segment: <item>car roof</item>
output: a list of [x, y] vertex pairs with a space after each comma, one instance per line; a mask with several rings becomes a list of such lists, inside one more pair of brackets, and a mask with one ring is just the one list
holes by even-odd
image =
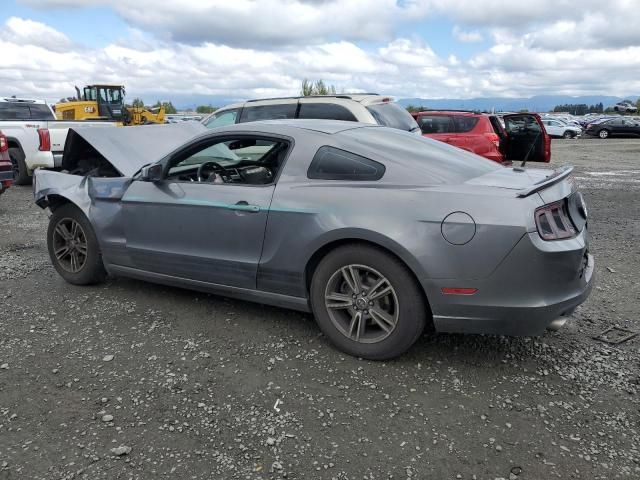
[[485, 114], [478, 112], [467, 111], [447, 110], [428, 110], [426, 111], [417, 112], [417, 115], [448, 115], [471, 116], [476, 116], [485, 115]]
[[210, 132], [221, 131], [262, 131], [266, 133], [279, 133], [283, 132], [282, 127], [293, 129], [299, 129], [313, 131], [328, 134], [330, 135], [358, 128], [384, 128], [378, 125], [362, 123], [350, 121], [309, 119], [279, 119], [275, 120], [267, 120], [239, 123], [211, 129]]
[[226, 105], [217, 110], [214, 114], [219, 111], [250, 106], [254, 103], [265, 102], [287, 101], [307, 99], [319, 99], [328, 100], [332, 99], [341, 100], [350, 100], [366, 105], [395, 102], [395, 97], [387, 95], [383, 95], [375, 93], [346, 93], [342, 94], [322, 95], [299, 96], [263, 98], [251, 99], [246, 101], [238, 102]]

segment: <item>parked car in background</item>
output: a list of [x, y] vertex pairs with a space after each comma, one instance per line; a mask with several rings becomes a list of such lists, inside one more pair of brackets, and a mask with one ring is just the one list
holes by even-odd
[[337, 95], [309, 96], [253, 100], [240, 103], [229, 105], [217, 110], [201, 122], [208, 128], [212, 128], [234, 124], [261, 120], [284, 119], [321, 119], [349, 121], [380, 125], [417, 133], [421, 133], [415, 121], [405, 108], [396, 103], [393, 97], [374, 94], [341, 94]]
[[636, 105], [631, 102], [624, 101], [618, 103], [614, 105], [614, 111], [624, 113], [634, 113], [638, 111], [638, 109]]
[[12, 164], [9, 155], [8, 141], [5, 135], [0, 131], [0, 194], [4, 193], [11, 185], [13, 180], [13, 173]]
[[[71, 134], [83, 137], [84, 142], [71, 141], [63, 159], [67, 173], [37, 170], [33, 190], [37, 205], [52, 210], [46, 237], [52, 264], [65, 281], [78, 285], [100, 282], [108, 273], [312, 312], [321, 330], [338, 349], [355, 356], [380, 360], [399, 356], [414, 344], [427, 324], [441, 332], [540, 335], [548, 328], [557, 328], [588, 296], [593, 284], [594, 261], [588, 250], [587, 208], [570, 177], [572, 166], [555, 170], [509, 168], [446, 144], [393, 128], [325, 120], [284, 120], [231, 125], [208, 131], [194, 122], [137, 129], [79, 129]], [[530, 116], [513, 119], [522, 131], [529, 128]]]
[[412, 114], [418, 123], [424, 136], [440, 141], [477, 154], [497, 162], [527, 161], [550, 162], [550, 141], [540, 117], [536, 114], [508, 114], [501, 117], [473, 112], [459, 111], [425, 111]]
[[599, 122], [595, 122], [588, 125], [585, 133], [605, 139], [611, 136], [622, 135], [640, 135], [640, 123], [634, 119], [622, 117], [616, 117], [618, 118], [606, 119]]
[[69, 127], [115, 126], [116, 122], [96, 121], [77, 121], [57, 120], [52, 108], [44, 101], [30, 98], [0, 97], [0, 128], [6, 136], [9, 144], [9, 155], [13, 164], [15, 185], [25, 185], [30, 183], [33, 170], [40, 167], [45, 168], [59, 167]]
[[543, 118], [542, 121], [548, 134], [553, 138], [563, 138], [567, 139], [579, 137], [582, 133], [582, 128], [579, 126], [571, 125], [562, 121], [558, 119], [547, 118]]

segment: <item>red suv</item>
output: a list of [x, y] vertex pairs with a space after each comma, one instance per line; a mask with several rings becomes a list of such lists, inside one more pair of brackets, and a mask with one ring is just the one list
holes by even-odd
[[550, 162], [550, 150], [551, 140], [545, 129], [540, 117], [536, 114], [525, 113], [511, 114], [501, 116], [462, 111], [424, 111], [412, 114], [420, 127], [424, 136], [438, 140], [477, 154], [497, 162], [527, 161]]
[[6, 136], [0, 131], [0, 195], [12, 184], [13, 178], [13, 173], [12, 164], [8, 152], [8, 142]]

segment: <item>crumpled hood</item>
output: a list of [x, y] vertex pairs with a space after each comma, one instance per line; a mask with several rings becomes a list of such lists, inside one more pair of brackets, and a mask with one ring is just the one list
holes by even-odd
[[77, 163], [88, 155], [92, 154], [90, 146], [101, 155], [123, 176], [130, 177], [134, 174], [143, 166], [159, 160], [192, 138], [206, 131], [206, 127], [199, 122], [185, 122], [177, 124], [119, 127], [70, 128], [65, 145], [62, 167], [67, 170], [73, 170]]
[[521, 190], [530, 187], [546, 178], [554, 173], [554, 170], [548, 169], [518, 169], [510, 168], [501, 168], [486, 174], [467, 181], [466, 184], [484, 186], [503, 188], [513, 190]]

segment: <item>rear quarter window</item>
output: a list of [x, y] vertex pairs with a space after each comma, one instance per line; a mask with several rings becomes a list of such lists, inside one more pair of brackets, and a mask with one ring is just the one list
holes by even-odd
[[419, 117], [418, 122], [422, 132], [425, 134], [451, 133], [455, 131], [455, 128], [452, 117], [441, 115], [427, 115]]
[[396, 103], [392, 102], [388, 102], [371, 105], [366, 107], [368, 111], [372, 114], [376, 122], [380, 125], [407, 131], [417, 130], [418, 126], [415, 120], [408, 111]]
[[356, 117], [346, 108], [344, 106], [328, 103], [301, 103], [298, 116], [299, 119], [324, 119], [350, 121], [357, 121]]
[[263, 105], [259, 106], [245, 106], [242, 111], [240, 119], [240, 123], [263, 120], [284, 119], [294, 119], [298, 103], [288, 103], [286, 104]]
[[456, 133], [463, 133], [470, 132], [477, 124], [479, 120], [479, 117], [463, 116], [454, 116], [453, 118], [455, 126]]
[[31, 116], [31, 119], [42, 120], [55, 120], [55, 117], [48, 106], [43, 104], [30, 104], [29, 108]]
[[363, 181], [372, 181], [379, 180], [384, 175], [385, 169], [384, 165], [380, 163], [359, 155], [329, 146], [323, 146], [318, 150], [309, 167], [307, 175], [309, 179], [338, 180]]

